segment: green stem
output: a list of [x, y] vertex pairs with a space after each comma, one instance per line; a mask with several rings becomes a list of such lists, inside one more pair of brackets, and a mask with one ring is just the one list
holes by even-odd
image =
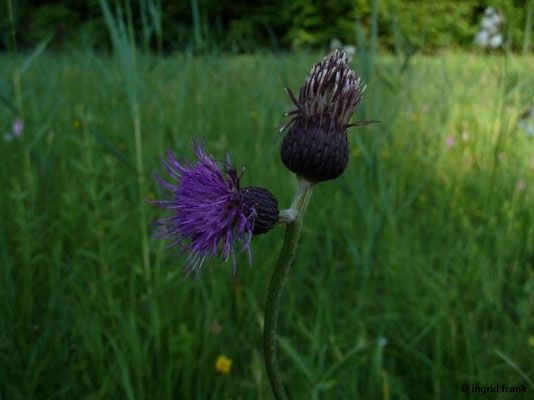
[[14, 14], [13, 5], [13, 0], [7, 0], [8, 17], [10, 24], [10, 30], [12, 44], [11, 42], [12, 47], [11, 49], [16, 55], [17, 53], [17, 48], [16, 31]]
[[294, 258], [303, 219], [304, 213], [312, 193], [312, 184], [304, 179], [299, 178], [298, 187], [291, 209], [295, 211], [295, 217], [293, 221], [287, 224], [283, 246], [273, 273], [267, 294], [265, 307], [264, 328], [264, 354], [267, 372], [275, 398], [278, 400], [286, 400], [287, 396], [283, 387], [282, 380], [277, 361], [276, 352], [276, 339], [277, 319], [281, 295], [284, 283]]
[[150, 286], [151, 276], [150, 263], [146, 216], [145, 190], [145, 179], [143, 161], [143, 149], [142, 142], [141, 119], [139, 104], [136, 97], [133, 104], [133, 115], [134, 137], [136, 160], [137, 179], [139, 195], [139, 203], [141, 243], [141, 248], [143, 264], [145, 272], [145, 277]]

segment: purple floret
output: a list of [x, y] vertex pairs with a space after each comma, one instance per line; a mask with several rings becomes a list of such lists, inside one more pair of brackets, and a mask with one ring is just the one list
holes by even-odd
[[254, 208], [246, 202], [244, 191], [240, 190], [240, 180], [244, 172], [238, 175], [231, 163], [228, 154], [221, 170], [213, 157], [206, 155], [201, 144], [194, 142], [193, 149], [198, 160], [195, 164], [187, 160], [179, 164], [172, 151], [168, 150], [168, 157], [163, 163], [169, 176], [177, 184], [169, 183], [156, 174], [158, 181], [167, 194], [167, 200], [154, 200], [154, 204], [174, 212], [171, 216], [158, 220], [154, 223], [160, 227], [158, 237], [173, 240], [169, 246], [179, 246], [179, 252], [188, 253], [184, 275], [189, 276], [193, 271], [197, 275], [201, 270], [207, 257], [220, 257], [224, 263], [231, 256], [236, 273], [235, 243], [242, 242], [242, 250], [247, 250], [251, 262], [250, 242], [252, 238], [252, 230], [256, 213]]
[[15, 137], [19, 137], [22, 133], [24, 128], [24, 124], [22, 120], [18, 118], [13, 122], [12, 129], [13, 134]]

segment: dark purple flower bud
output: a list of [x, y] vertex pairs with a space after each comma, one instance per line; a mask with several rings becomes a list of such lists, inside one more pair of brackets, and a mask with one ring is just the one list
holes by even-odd
[[290, 170], [312, 182], [320, 182], [337, 178], [343, 173], [347, 165], [349, 152], [348, 146], [347, 127], [363, 125], [372, 121], [363, 121], [353, 124], [349, 123], [356, 107], [362, 98], [365, 85], [347, 65], [348, 59], [347, 55], [340, 50], [336, 50], [320, 62], [314, 65], [308, 75], [297, 100], [290, 90], [285, 90], [297, 108], [285, 115], [293, 117], [281, 127], [280, 131], [289, 130], [283, 141], [281, 149], [282, 161]]
[[244, 202], [250, 205], [255, 209], [256, 213], [252, 229], [253, 235], [265, 233], [272, 229], [278, 221], [279, 212], [277, 199], [266, 189], [258, 187], [246, 187], [241, 190], [244, 196]]
[[172, 215], [154, 222], [160, 229], [157, 236], [172, 241], [170, 246], [179, 246], [179, 251], [188, 254], [184, 274], [187, 276], [193, 272], [197, 274], [201, 271], [207, 257], [220, 257], [224, 263], [231, 257], [236, 271], [235, 245], [240, 242], [243, 250], [247, 251], [251, 263], [250, 243], [253, 235], [266, 232], [274, 226], [278, 219], [278, 211], [277, 202], [273, 195], [265, 189], [253, 187], [240, 188], [240, 181], [245, 171], [238, 174], [228, 155], [221, 170], [213, 157], [206, 155], [202, 146], [194, 142], [194, 152], [199, 160], [194, 164], [188, 161], [179, 164], [172, 152], [168, 150], [168, 157], [164, 162], [165, 169], [176, 184], [167, 182], [156, 174], [156, 178], [167, 195], [167, 200], [154, 200], [152, 203], [172, 211]]

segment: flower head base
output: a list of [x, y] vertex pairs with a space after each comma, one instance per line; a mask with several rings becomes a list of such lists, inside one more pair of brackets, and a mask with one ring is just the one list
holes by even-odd
[[279, 212], [277, 199], [266, 189], [259, 187], [246, 187], [241, 190], [244, 203], [253, 207], [255, 211], [255, 216], [252, 227], [252, 233], [255, 235], [265, 233], [272, 229], [278, 221]]
[[297, 108], [285, 115], [293, 117], [280, 128], [280, 132], [290, 128], [284, 139], [281, 150], [282, 161], [290, 170], [312, 182], [319, 182], [337, 178], [342, 174], [347, 165], [349, 152], [346, 132], [348, 127], [363, 125], [373, 121], [363, 121], [353, 124], [349, 123], [356, 107], [361, 100], [366, 86], [347, 65], [348, 56], [340, 50], [336, 50], [313, 66], [300, 90], [298, 101], [290, 90], [285, 90]]
[[[171, 246], [178, 245], [181, 252], [189, 253], [184, 271], [186, 277], [193, 272], [199, 273], [203, 267], [206, 257], [220, 256], [223, 261], [227, 261], [231, 256], [234, 264], [234, 274], [236, 269], [235, 244], [241, 242], [243, 250], [247, 250], [251, 262], [250, 244], [253, 234], [266, 232], [278, 221], [278, 207], [276, 199], [267, 190], [259, 188], [240, 188], [240, 181], [244, 172], [238, 174], [227, 155], [222, 171], [213, 157], [206, 155], [201, 145], [195, 142], [194, 152], [198, 160], [195, 164], [188, 161], [180, 164], [172, 152], [168, 150], [168, 158], [164, 162], [165, 168], [170, 177], [178, 183], [177, 185], [167, 182], [156, 174], [156, 178], [168, 195], [168, 200], [154, 200], [152, 203], [172, 211], [174, 215], [155, 221], [156, 225], [160, 226], [159, 237], [172, 240]], [[261, 192], [260, 200], [256, 194]]]

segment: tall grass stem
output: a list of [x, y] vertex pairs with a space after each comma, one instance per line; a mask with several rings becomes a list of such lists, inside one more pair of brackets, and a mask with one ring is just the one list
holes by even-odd
[[139, 220], [142, 260], [146, 280], [150, 285], [151, 277], [146, 215], [145, 192], [146, 192], [143, 159], [143, 148], [141, 122], [141, 115], [139, 103], [139, 74], [137, 58], [137, 52], [133, 27], [133, 18], [130, 1], [126, 1], [126, 22], [123, 18], [122, 8], [119, 3], [117, 6], [117, 16], [114, 17], [106, 0], [100, 0], [101, 7], [108, 30], [110, 34], [115, 51], [119, 57], [121, 67], [125, 80], [125, 91], [128, 97], [132, 115], [133, 132], [138, 190], [139, 214]]
[[139, 104], [136, 100], [133, 104], [133, 115], [134, 137], [136, 157], [136, 164], [138, 184], [139, 196], [140, 229], [142, 245], [142, 254], [143, 264], [145, 271], [145, 276], [148, 282], [151, 280], [150, 263], [148, 241], [148, 232], [146, 216], [146, 210], [144, 202], [145, 180], [143, 158], [142, 133], [141, 128], [141, 120], [139, 106]]
[[522, 53], [525, 57], [527, 55], [530, 49], [530, 37], [532, 33], [532, 17], [534, 5], [534, 0], [529, 0], [527, 4], [527, 14], [525, 24], [524, 36]]

